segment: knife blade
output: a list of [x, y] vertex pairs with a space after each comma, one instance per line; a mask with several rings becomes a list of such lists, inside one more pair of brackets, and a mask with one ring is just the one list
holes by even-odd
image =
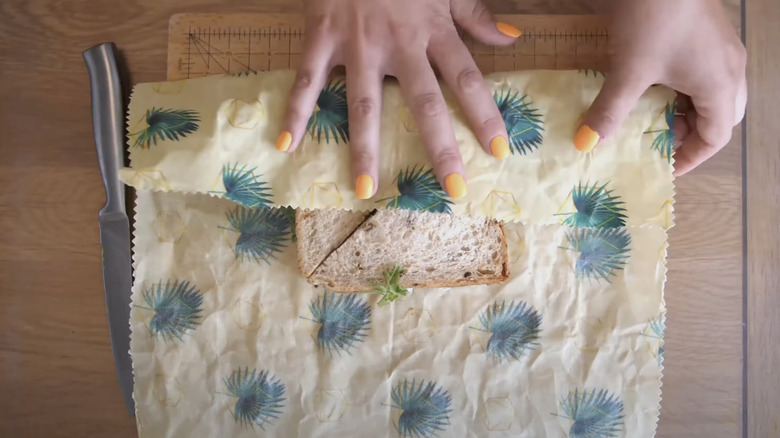
[[119, 170], [124, 164], [124, 143], [123, 139], [124, 115], [121, 84], [117, 64], [115, 44], [111, 43], [102, 43], [83, 52], [90, 78], [91, 100], [93, 127], [98, 160], [106, 194], [106, 202], [99, 212], [100, 237], [102, 252], [103, 280], [110, 338], [121, 391], [131, 417], [135, 415], [132, 367], [130, 352], [130, 316], [132, 277], [131, 246], [129, 222], [125, 206], [125, 189], [119, 178]]

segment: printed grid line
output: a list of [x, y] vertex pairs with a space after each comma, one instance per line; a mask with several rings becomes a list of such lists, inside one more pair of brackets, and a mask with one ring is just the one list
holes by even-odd
[[[187, 31], [180, 34], [187, 41], [183, 46], [187, 48], [179, 64], [181, 78], [190, 78], [229, 72], [236, 73], [251, 70], [267, 71], [273, 68], [296, 68], [298, 51], [294, 50], [293, 41], [305, 39], [305, 32], [301, 29], [290, 26], [280, 27], [212, 27], [188, 26]], [[587, 68], [602, 69], [603, 61], [599, 48], [608, 41], [608, 34], [604, 31], [537, 30], [529, 28], [510, 49], [483, 46], [466, 37], [464, 41], [481, 70], [485, 73], [506, 69], [543, 68], [583, 68], [580, 61], [581, 46], [590, 45], [589, 52], [593, 65]], [[559, 44], [569, 49], [571, 53], [562, 53]], [[280, 40], [283, 44], [272, 44]]]

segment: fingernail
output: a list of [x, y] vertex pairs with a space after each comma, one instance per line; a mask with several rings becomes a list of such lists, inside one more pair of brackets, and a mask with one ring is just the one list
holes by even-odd
[[356, 182], [356, 196], [360, 199], [369, 199], [373, 196], [374, 186], [374, 181], [372, 177], [364, 174], [357, 177]]
[[456, 173], [452, 173], [445, 178], [445, 185], [446, 191], [450, 197], [454, 199], [458, 199], [463, 197], [467, 194], [467, 190], [466, 185], [464, 179], [460, 174]]
[[510, 24], [503, 22], [497, 22], [496, 26], [499, 31], [504, 34], [511, 37], [516, 38], [522, 35], [522, 31], [514, 26]]
[[276, 145], [277, 150], [285, 152], [290, 148], [292, 138], [290, 133], [287, 131], [283, 131], [280, 135], [277, 140]]
[[490, 144], [490, 148], [492, 153], [497, 159], [502, 160], [506, 158], [510, 153], [510, 149], [507, 140], [502, 136], [497, 136], [491, 140]]
[[598, 133], [586, 125], [582, 125], [578, 130], [574, 138], [574, 144], [577, 150], [587, 153], [592, 151], [601, 138]]

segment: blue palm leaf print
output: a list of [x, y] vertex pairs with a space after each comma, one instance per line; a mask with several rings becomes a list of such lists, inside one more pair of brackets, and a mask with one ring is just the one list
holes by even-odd
[[255, 173], [256, 168], [248, 169], [243, 165], [240, 169], [237, 163], [232, 166], [224, 165], [222, 169], [222, 180], [225, 188], [224, 197], [243, 206], [252, 208], [269, 206], [272, 203], [270, 189], [266, 182], [261, 181]]
[[617, 437], [623, 424], [623, 411], [624, 405], [618, 396], [611, 394], [607, 390], [593, 391], [589, 392], [585, 390], [580, 393], [578, 389], [560, 402], [560, 408], [566, 417], [573, 421], [569, 433], [569, 438], [612, 438]]
[[235, 246], [235, 256], [243, 261], [246, 259], [258, 262], [262, 260], [270, 264], [269, 258], [275, 258], [275, 253], [285, 248], [290, 237], [290, 222], [286, 214], [280, 208], [248, 208], [239, 205], [236, 209], [227, 213], [227, 218], [230, 224], [229, 230], [239, 233]]
[[645, 134], [657, 134], [654, 139], [651, 146], [653, 150], [658, 150], [662, 157], [666, 158], [668, 162], [671, 162], [672, 152], [674, 145], [675, 137], [673, 128], [677, 102], [675, 101], [666, 105], [664, 113], [665, 121], [667, 125], [667, 129], [645, 131]]
[[577, 212], [565, 213], [568, 217], [564, 221], [565, 225], [580, 227], [606, 227], [608, 228], [625, 226], [626, 218], [624, 203], [618, 196], [612, 195], [613, 191], [606, 188], [607, 184], [599, 186], [595, 183], [590, 188], [587, 183], [583, 186], [581, 183], [572, 190], [572, 200]]
[[523, 155], [532, 152], [541, 145], [543, 138], [543, 124], [541, 119], [541, 115], [538, 110], [531, 107], [531, 102], [526, 102], [527, 94], [518, 99], [518, 91], [501, 90], [500, 94], [494, 93], [494, 98], [506, 127], [509, 138], [510, 148], [513, 154], [518, 153]]
[[484, 331], [491, 333], [485, 354], [500, 362], [509, 359], [519, 360], [524, 352], [535, 347], [539, 338], [541, 322], [541, 316], [531, 306], [524, 302], [516, 303], [511, 301], [507, 307], [505, 301], [500, 304], [496, 302], [479, 315], [479, 319]]
[[415, 379], [410, 383], [405, 378], [403, 383], [399, 383], [393, 388], [391, 396], [393, 403], [392, 407], [401, 410], [401, 413], [397, 427], [399, 436], [403, 438], [409, 437], [420, 438], [427, 438], [436, 436], [437, 432], [444, 431], [449, 424], [449, 415], [451, 411], [451, 397], [446, 390], [438, 386], [433, 382], [426, 383], [423, 379], [417, 385]]
[[387, 208], [395, 208], [445, 213], [451, 213], [451, 206], [452, 202], [447, 194], [442, 189], [435, 177], [432, 169], [425, 170], [423, 165], [419, 169], [415, 166], [399, 172], [397, 179], [397, 187], [400, 194], [394, 197], [379, 200], [378, 202], [388, 201]]
[[146, 149], [150, 148], [152, 144], [156, 146], [158, 141], [163, 141], [167, 139], [176, 141], [196, 131], [199, 127], [200, 118], [198, 113], [193, 110], [184, 110], [157, 108], [153, 108], [145, 112], [145, 119], [148, 126], [144, 130], [130, 134], [137, 137], [134, 145]]
[[651, 338], [660, 340], [657, 357], [659, 367], [663, 361], [664, 347], [665, 318], [663, 315], [662, 315], [658, 317], [653, 319], [649, 322], [648, 327], [650, 329], [650, 333], [644, 333], [645, 336]]
[[142, 292], [143, 299], [148, 307], [141, 307], [149, 310], [154, 312], [149, 328], [153, 337], [161, 336], [165, 340], [182, 340], [182, 336], [189, 330], [193, 329], [201, 323], [203, 297], [199, 290], [187, 281], [176, 281], [172, 283], [169, 279], [165, 284], [161, 281]]
[[254, 368], [250, 374], [247, 367], [243, 372], [240, 368], [232, 373], [230, 377], [223, 380], [229, 394], [237, 399], [233, 411], [234, 420], [243, 425], [258, 426], [263, 430], [281, 415], [284, 405], [285, 385], [265, 370], [258, 372]]
[[616, 275], [616, 271], [622, 270], [627, 260], [631, 241], [630, 234], [623, 228], [577, 228], [566, 234], [569, 246], [565, 249], [577, 252], [578, 256], [575, 266], [575, 273], [578, 277], [596, 280], [602, 279], [611, 282], [610, 277]]
[[282, 212], [288, 220], [291, 233], [291, 242], [295, 243], [297, 241], [296, 228], [295, 226], [296, 222], [296, 209], [289, 206], [281, 207]]
[[330, 143], [331, 136], [337, 145], [340, 141], [347, 143], [349, 138], [348, 109], [346, 91], [346, 83], [340, 79], [327, 84], [318, 97], [315, 110], [307, 124], [307, 128], [313, 140], [315, 140], [319, 143]]
[[362, 342], [369, 329], [371, 313], [371, 306], [364, 300], [359, 299], [357, 294], [337, 294], [325, 292], [309, 305], [313, 321], [320, 324], [316, 340], [319, 351], [326, 351], [332, 356], [334, 351], [339, 355], [343, 352], [349, 353], [350, 349], [357, 343]]

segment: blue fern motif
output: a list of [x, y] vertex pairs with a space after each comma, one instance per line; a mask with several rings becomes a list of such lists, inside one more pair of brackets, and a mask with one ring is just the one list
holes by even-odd
[[569, 433], [569, 438], [612, 438], [617, 437], [623, 424], [623, 411], [624, 405], [618, 396], [611, 394], [607, 390], [593, 391], [584, 390], [580, 393], [578, 389], [574, 392], [560, 402], [560, 408], [563, 412], [565, 417], [573, 421]]
[[294, 243], [297, 241], [296, 228], [295, 223], [296, 225], [296, 210], [289, 206], [285, 206], [280, 208], [281, 211], [285, 216], [288, 220], [291, 233], [291, 242]]
[[526, 351], [535, 347], [539, 338], [541, 322], [541, 316], [531, 306], [524, 302], [516, 303], [511, 301], [508, 306], [502, 301], [500, 305], [496, 302], [479, 315], [479, 319], [484, 331], [489, 332], [491, 335], [487, 345], [486, 354], [499, 362], [510, 359], [519, 360]]
[[532, 152], [540, 146], [543, 140], [543, 125], [540, 114], [537, 109], [531, 107], [531, 102], [526, 102], [527, 95], [518, 98], [519, 93], [510, 91], [501, 90], [500, 94], [494, 93], [494, 98], [506, 127], [509, 138], [510, 148], [513, 154], [518, 153], [522, 155]]
[[186, 281], [176, 281], [172, 283], [169, 279], [165, 284], [161, 281], [141, 293], [148, 307], [138, 306], [148, 310], [152, 310], [154, 314], [151, 320], [149, 329], [153, 337], [161, 336], [164, 340], [182, 340], [182, 336], [189, 330], [193, 329], [201, 323], [203, 297], [198, 289]]
[[618, 196], [612, 195], [613, 191], [606, 188], [607, 184], [599, 186], [596, 182], [590, 188], [587, 183], [583, 186], [581, 182], [572, 192], [572, 200], [577, 212], [565, 213], [568, 217], [564, 221], [565, 225], [580, 227], [604, 227], [608, 228], [621, 227], [625, 226], [626, 218], [624, 203]]
[[263, 430], [281, 415], [284, 407], [284, 401], [285, 385], [265, 370], [258, 372], [254, 368], [250, 374], [247, 367], [243, 372], [240, 368], [232, 373], [230, 377], [223, 380], [229, 394], [237, 399], [233, 411], [234, 420], [243, 426], [249, 425], [253, 427], [257, 425]]
[[259, 180], [259, 175], [255, 175], [256, 168], [246, 169], [246, 165], [239, 168], [237, 163], [232, 166], [224, 165], [222, 169], [222, 180], [225, 188], [225, 192], [216, 192], [224, 194], [224, 197], [238, 204], [252, 208], [270, 206], [272, 202], [270, 190], [266, 182]]
[[357, 343], [362, 342], [369, 329], [371, 313], [371, 306], [364, 300], [359, 299], [357, 294], [337, 294], [325, 292], [309, 305], [313, 321], [321, 325], [317, 333], [317, 345], [320, 351], [326, 351], [332, 356], [334, 351], [339, 355], [344, 352], [349, 354], [350, 350]]
[[444, 430], [450, 424], [449, 417], [451, 410], [451, 397], [446, 390], [438, 386], [433, 382], [420, 381], [418, 386], [414, 380], [410, 383], [405, 378], [403, 383], [399, 383], [393, 388], [391, 396], [393, 403], [392, 407], [401, 410], [401, 413], [397, 427], [399, 437], [429, 438]]
[[340, 140], [346, 143], [349, 139], [348, 109], [346, 91], [346, 83], [340, 80], [336, 80], [328, 84], [321, 92], [317, 100], [317, 107], [307, 123], [307, 129], [313, 139], [322, 144], [323, 137], [326, 144], [330, 142], [331, 136], [337, 145]]
[[595, 280], [603, 279], [611, 284], [611, 277], [615, 275], [617, 271], [624, 269], [630, 248], [631, 238], [629, 233], [623, 228], [577, 228], [567, 234], [569, 247], [564, 248], [579, 253], [575, 266], [575, 273], [577, 277]]
[[171, 140], [178, 141], [180, 137], [184, 138], [189, 134], [198, 130], [200, 121], [199, 114], [193, 110], [184, 110], [157, 108], [153, 108], [145, 112], [145, 119], [148, 127], [138, 132], [130, 134], [132, 136], [137, 136], [134, 146], [138, 146], [144, 149], [149, 149], [152, 144], [156, 146], [158, 141]]
[[395, 208], [445, 213], [451, 213], [451, 206], [452, 202], [447, 194], [442, 189], [435, 177], [432, 169], [425, 170], [423, 165], [418, 169], [416, 165], [410, 169], [408, 168], [404, 171], [399, 172], [397, 179], [397, 187], [400, 194], [394, 197], [382, 199], [376, 202], [389, 201], [386, 206], [388, 208]]
[[648, 328], [650, 329], [650, 333], [645, 333], [644, 336], [651, 338], [660, 340], [660, 345], [658, 351], [657, 357], [659, 366], [662, 364], [664, 351], [664, 347], [665, 317], [662, 315], [653, 319], [648, 323]]
[[674, 126], [674, 121], [677, 105], [677, 101], [676, 100], [671, 103], [667, 103], [664, 114], [667, 127], [666, 129], [645, 131], [644, 134], [657, 134], [654, 139], [651, 146], [653, 150], [658, 150], [662, 157], [666, 158], [667, 162], [671, 162], [672, 153], [674, 145], [675, 137], [673, 128]]
[[231, 226], [230, 230], [239, 233], [235, 246], [235, 257], [244, 260], [264, 261], [270, 264], [269, 258], [275, 258], [275, 253], [285, 248], [290, 237], [290, 220], [283, 210], [278, 208], [247, 208], [239, 206], [234, 210], [227, 213], [227, 218]]

